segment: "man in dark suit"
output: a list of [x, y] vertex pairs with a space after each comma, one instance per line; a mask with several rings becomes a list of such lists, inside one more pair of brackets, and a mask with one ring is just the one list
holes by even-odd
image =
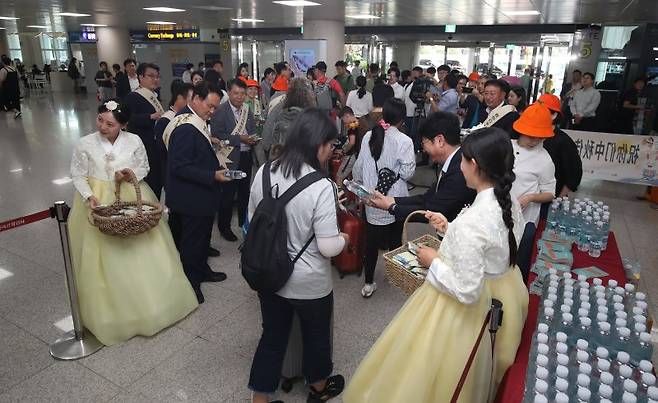
[[[485, 84], [483, 95], [485, 106], [480, 108], [479, 115], [479, 123], [483, 123], [489, 116], [492, 111], [507, 104], [507, 96], [510, 90], [509, 84], [503, 80], [496, 79], [487, 81]], [[512, 136], [514, 132], [512, 125], [520, 116], [518, 112], [515, 110], [505, 115], [492, 125], [492, 127], [496, 127], [504, 130]]]
[[[194, 87], [191, 104], [181, 110], [177, 116], [185, 114], [190, 118], [190, 123], [182, 123], [173, 130], [169, 139], [167, 179], [167, 192], [166, 203], [169, 208], [169, 223], [186, 275], [192, 286], [200, 303], [204, 301], [200, 286], [204, 281], [217, 282], [226, 280], [226, 274], [219, 272], [213, 272], [207, 264], [207, 254], [211, 236], [214, 217], [217, 210], [219, 195], [217, 182], [230, 182], [225, 175], [226, 170], [222, 170], [211, 144], [211, 137], [206, 125], [207, 120], [212, 116], [221, 99], [221, 91], [214, 85], [203, 83]], [[191, 119], [197, 119], [196, 126]]]
[[127, 126], [127, 131], [139, 135], [146, 149], [150, 170], [145, 180], [159, 200], [164, 181], [160, 158], [160, 153], [155, 136], [155, 124], [165, 111], [157, 97], [156, 91], [160, 86], [160, 76], [159, 67], [152, 63], [141, 63], [138, 67], [137, 71], [140, 87], [126, 96], [124, 102], [128, 105], [131, 112], [131, 116]]
[[129, 58], [124, 61], [124, 71], [117, 74], [116, 78], [117, 86], [117, 98], [122, 100], [131, 92], [136, 89], [138, 85], [134, 84], [135, 80], [139, 81], [136, 72], [136, 63], [134, 59]]
[[218, 61], [213, 62], [212, 68], [206, 70], [204, 76], [204, 81], [218, 85], [221, 90], [227, 90], [226, 85], [222, 76], [223, 70], [223, 62], [218, 60]]
[[460, 123], [458, 118], [455, 114], [443, 112], [437, 112], [429, 115], [419, 130], [423, 149], [433, 161], [443, 165], [439, 173], [437, 181], [425, 194], [406, 197], [389, 197], [377, 192], [371, 203], [376, 207], [386, 210], [400, 221], [404, 220], [412, 212], [418, 210], [426, 210], [442, 213], [450, 222], [454, 219], [465, 205], [472, 203], [476, 195], [475, 191], [467, 187], [463, 174], [460, 168], [461, 159], [460, 142]]
[[233, 213], [233, 203], [237, 192], [238, 218], [239, 227], [243, 225], [246, 216], [250, 190], [250, 181], [253, 165], [252, 146], [256, 144], [256, 124], [252, 113], [244, 102], [246, 94], [246, 85], [243, 80], [233, 79], [228, 82], [228, 91], [229, 101], [221, 105], [215, 112], [210, 121], [212, 135], [221, 140], [229, 140], [229, 146], [234, 148], [227, 158], [231, 161], [228, 165], [229, 169], [242, 171], [247, 174], [245, 178], [221, 185], [221, 199], [219, 207], [218, 227], [221, 235], [227, 240], [232, 242], [237, 241], [237, 236], [231, 231], [231, 220]]

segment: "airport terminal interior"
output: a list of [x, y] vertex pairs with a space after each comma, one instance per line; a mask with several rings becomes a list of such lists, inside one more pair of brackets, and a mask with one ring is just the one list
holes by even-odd
[[[0, 402], [437, 402], [600, 402], [658, 402], [653, 353], [658, 334], [651, 315], [658, 310], [658, 13], [655, 0], [291, 0], [100, 1], [0, 0], [0, 311]], [[248, 188], [267, 159], [289, 159], [296, 148], [311, 171], [319, 169], [340, 195], [313, 184], [291, 200], [285, 252], [290, 262], [312, 232], [305, 258], [292, 262], [293, 274], [275, 289], [255, 291], [243, 274], [245, 267], [280, 267], [257, 256], [274, 256], [255, 243], [262, 188]], [[512, 198], [519, 181], [533, 182], [535, 191], [509, 203], [523, 209], [518, 251], [530, 260], [501, 264], [523, 282], [518, 328], [512, 329], [516, 305], [505, 301], [502, 324], [494, 345], [484, 326], [474, 345], [483, 317], [471, 313], [495, 300], [495, 281], [509, 277], [489, 272], [491, 262], [512, 262], [500, 192]], [[132, 165], [145, 201], [163, 213], [141, 233], [102, 233], [101, 209], [114, 201], [115, 173]], [[504, 190], [474, 153], [486, 134], [504, 139], [517, 181]], [[505, 235], [467, 227], [462, 251], [447, 250], [486, 195], [497, 213], [486, 215]], [[398, 214], [407, 195], [416, 196], [413, 210], [433, 211], [445, 221], [445, 229]], [[476, 180], [495, 184], [495, 197], [471, 185], [467, 162], [476, 160]], [[296, 110], [280, 145], [273, 140], [289, 110]], [[383, 191], [381, 163], [391, 164], [394, 185]], [[136, 201], [127, 173], [120, 186], [126, 202]], [[130, 211], [117, 209], [103, 220], [134, 220]], [[373, 155], [375, 132], [382, 133], [378, 167]], [[325, 253], [327, 239], [343, 245], [332, 254]], [[553, 155], [547, 143], [568, 142]], [[461, 298], [467, 289], [479, 296], [476, 302]], [[195, 269], [213, 271], [199, 282]], [[458, 202], [461, 192], [473, 192], [468, 202]], [[274, 349], [281, 333], [286, 350]], [[547, 333], [536, 324], [551, 319]], [[321, 197], [329, 198], [329, 212], [323, 210]], [[483, 267], [472, 263], [475, 255], [483, 257]], [[284, 313], [294, 311], [296, 328]], [[297, 135], [314, 139], [292, 144]], [[223, 169], [238, 175], [230, 183]], [[350, 142], [367, 139], [354, 151]], [[481, 238], [484, 246], [464, 247]], [[404, 266], [408, 254], [417, 266]], [[549, 179], [540, 168], [549, 163]], [[347, 164], [353, 172], [339, 176]]]

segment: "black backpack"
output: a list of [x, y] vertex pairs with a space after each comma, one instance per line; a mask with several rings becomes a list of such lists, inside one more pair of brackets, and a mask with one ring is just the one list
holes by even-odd
[[301, 178], [280, 196], [276, 198], [272, 197], [271, 174], [271, 161], [264, 165], [262, 176], [263, 188], [263, 198], [258, 205], [250, 222], [245, 240], [242, 246], [241, 265], [242, 275], [253, 290], [260, 292], [276, 292], [284, 286], [292, 274], [295, 264], [308, 247], [314, 238], [314, 233], [293, 260], [288, 253], [287, 217], [285, 211], [286, 204], [303, 190], [314, 183], [322, 179], [324, 175], [317, 171], [310, 173]]

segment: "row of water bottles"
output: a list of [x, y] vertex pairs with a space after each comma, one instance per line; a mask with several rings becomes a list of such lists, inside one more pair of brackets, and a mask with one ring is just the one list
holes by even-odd
[[590, 343], [584, 339], [579, 339], [575, 346], [569, 346], [567, 333], [560, 332], [550, 337], [547, 325], [541, 324], [532, 345], [531, 354], [525, 385], [524, 403], [542, 403], [553, 402], [562, 403], [587, 402], [606, 403], [612, 402], [635, 403], [658, 403], [658, 391], [651, 361], [643, 360], [637, 368], [631, 367], [629, 353], [619, 352], [613, 358], [606, 348], [599, 346], [593, 354], [590, 349]]
[[628, 284], [624, 287], [619, 287], [618, 282], [610, 279], [604, 287], [602, 279], [594, 279], [592, 287], [582, 275], [576, 279], [572, 278], [570, 273], [564, 273], [560, 278], [555, 270], [551, 270], [545, 283], [543, 298], [540, 308], [539, 323], [549, 327], [551, 337], [559, 331], [568, 335], [568, 344], [575, 345], [578, 339], [589, 339], [592, 348], [604, 347], [615, 353], [622, 351], [630, 353], [632, 364], [637, 365], [641, 360], [651, 360], [653, 349], [650, 335], [647, 331], [647, 308], [646, 295], [641, 292], [636, 292], [634, 284]]
[[596, 202], [588, 198], [582, 200], [578, 199], [572, 201], [567, 197], [555, 199], [552, 203], [547, 216], [547, 231], [563, 239], [576, 243], [579, 251], [588, 252], [591, 257], [599, 257], [602, 251], [607, 248], [608, 236], [610, 229], [610, 214], [609, 207], [600, 201]]

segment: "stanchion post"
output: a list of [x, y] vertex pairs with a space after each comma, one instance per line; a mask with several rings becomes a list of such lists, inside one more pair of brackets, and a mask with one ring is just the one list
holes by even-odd
[[67, 221], [70, 209], [66, 203], [62, 201], [57, 201], [51, 209], [51, 216], [57, 220], [58, 224], [64, 263], [67, 285], [74, 329], [63, 336], [50, 345], [50, 353], [54, 358], [64, 360], [74, 360], [82, 358], [92, 354], [99, 350], [104, 346], [89, 332], [85, 332], [81, 318], [77, 288], [72, 264]]

